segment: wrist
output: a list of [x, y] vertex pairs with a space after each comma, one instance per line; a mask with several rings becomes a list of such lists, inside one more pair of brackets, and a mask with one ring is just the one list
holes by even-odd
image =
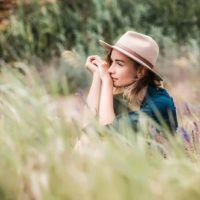
[[100, 79], [100, 75], [98, 71], [99, 70], [95, 70], [93, 73], [93, 77], [98, 78]]
[[104, 76], [102, 79], [102, 83], [113, 85], [113, 82], [110, 76]]
[[99, 74], [98, 70], [94, 70], [92, 73], [94, 74], [92, 75], [99, 75]]

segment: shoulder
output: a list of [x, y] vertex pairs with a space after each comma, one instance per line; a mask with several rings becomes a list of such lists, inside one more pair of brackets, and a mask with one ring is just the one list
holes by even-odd
[[162, 109], [169, 108], [175, 108], [173, 98], [171, 97], [166, 89], [162, 88], [158, 88], [150, 86], [148, 89], [147, 94], [144, 101], [143, 100], [142, 107], [144, 107], [149, 105], [153, 106], [154, 105], [158, 108], [164, 108]]

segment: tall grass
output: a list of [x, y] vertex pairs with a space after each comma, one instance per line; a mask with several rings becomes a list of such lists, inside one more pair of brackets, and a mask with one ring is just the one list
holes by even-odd
[[[0, 200], [29, 200], [81, 199], [85, 200], [102, 199], [124, 199], [200, 199], [199, 187], [200, 177], [200, 138], [200, 117], [198, 87], [199, 60], [198, 33], [198, 9], [197, 2], [193, 3], [191, 9], [187, 9], [187, 21], [184, 17], [177, 21], [184, 13], [182, 9], [189, 6], [189, 1], [181, 5], [174, 1], [164, 6], [162, 1], [127, 1], [123, 4], [118, 0], [108, 1], [80, 1], [58, 1], [54, 4], [42, 6], [35, 1], [29, 6], [21, 5], [15, 14], [11, 16], [10, 27], [0, 34], [0, 60], [1, 64], [0, 87]], [[162, 49], [163, 56], [160, 60], [161, 72], [172, 82], [168, 86], [173, 93], [178, 106], [179, 129], [173, 137], [165, 130], [166, 139], [142, 123], [137, 135], [124, 122], [120, 131], [103, 128], [93, 119], [94, 126], [85, 133], [80, 124], [84, 118], [83, 108], [85, 104], [78, 104], [73, 108], [71, 104], [65, 108], [58, 104], [59, 110], [55, 106], [58, 95], [67, 95], [86, 88], [89, 82], [89, 77], [84, 68], [85, 55], [91, 53], [102, 53], [97, 44], [99, 38], [101, 37], [109, 42], [128, 29], [133, 29], [152, 35], [164, 49]], [[180, 47], [171, 41], [186, 39], [191, 43], [192, 50], [185, 46]], [[66, 49], [73, 49], [73, 56], [68, 51], [67, 62], [60, 58], [60, 53]], [[79, 114], [77, 118], [66, 118], [72, 108]], [[188, 78], [191, 82], [187, 91], [186, 82]], [[182, 25], [187, 22], [187, 29]], [[195, 40], [187, 39], [193, 36]], [[177, 85], [183, 89], [179, 91]], [[76, 51], [82, 56], [77, 56]], [[192, 100], [192, 105], [188, 100]]]
[[[194, 133], [197, 138], [195, 145], [199, 148], [198, 138], [199, 136], [199, 122], [200, 116], [198, 110], [194, 113], [191, 108], [187, 108], [187, 112], [191, 111], [191, 115], [183, 115], [190, 124], [186, 128], [186, 124], [183, 120], [180, 124], [182, 127], [175, 136], [169, 136], [169, 144], [166, 146], [156, 140], [152, 137], [146, 137], [147, 133], [144, 127], [140, 129], [140, 134], [135, 134], [127, 127], [120, 133], [111, 129], [105, 129], [98, 125], [92, 130], [88, 134], [84, 133], [76, 120], [66, 120], [62, 112], [55, 111], [52, 106], [52, 99], [41, 82], [36, 72], [25, 66], [22, 70], [7, 68], [2, 68], [0, 89], [1, 93], [0, 144], [0, 152], [1, 156], [0, 167], [0, 199], [18, 199], [22, 200], [29, 199], [41, 200], [50, 199], [120, 199], [199, 199], [200, 195], [198, 184], [200, 180], [199, 153], [191, 148], [193, 142], [189, 138]], [[159, 147], [163, 148], [167, 150], [167, 158], [164, 158]], [[187, 139], [183, 139], [182, 134]]]

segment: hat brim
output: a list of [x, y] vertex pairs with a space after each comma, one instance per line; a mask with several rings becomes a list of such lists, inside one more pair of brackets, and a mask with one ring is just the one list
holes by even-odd
[[143, 66], [147, 68], [149, 70], [155, 75], [158, 80], [163, 81], [163, 79], [159, 73], [153, 69], [141, 60], [128, 52], [121, 48], [114, 45], [111, 45], [101, 40], [99, 40], [100, 45], [105, 48], [108, 49], [114, 49], [122, 53], [132, 59], [139, 63]]

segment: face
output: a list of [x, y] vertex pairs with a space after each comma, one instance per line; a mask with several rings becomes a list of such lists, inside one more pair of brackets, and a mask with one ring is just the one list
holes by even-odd
[[133, 83], [137, 77], [138, 75], [138, 71], [135, 66], [133, 61], [128, 57], [125, 55], [114, 49], [113, 49], [110, 56], [111, 60], [111, 64], [108, 70], [109, 74], [110, 74], [113, 81], [114, 86], [117, 87], [121, 87], [129, 85]]

